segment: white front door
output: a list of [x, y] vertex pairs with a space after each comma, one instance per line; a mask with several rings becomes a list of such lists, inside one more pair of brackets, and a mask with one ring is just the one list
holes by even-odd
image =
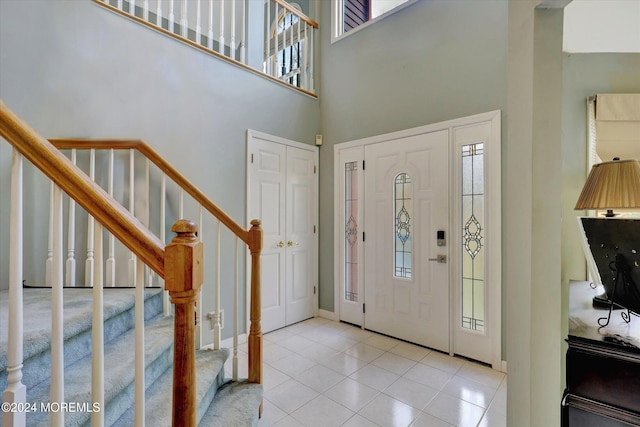
[[[364, 246], [365, 318], [365, 328], [446, 352], [450, 349], [450, 335], [449, 320], [450, 296], [447, 236], [449, 232], [449, 138], [448, 129], [369, 145], [365, 146]], [[444, 238], [444, 245], [438, 246], [438, 237]]]
[[261, 255], [262, 277], [262, 331], [268, 332], [314, 316], [316, 303], [315, 295], [317, 271], [317, 247], [316, 238], [317, 208], [316, 149], [288, 145], [279, 138], [251, 131], [248, 135], [248, 220], [257, 219], [262, 220], [263, 236], [263, 250]]

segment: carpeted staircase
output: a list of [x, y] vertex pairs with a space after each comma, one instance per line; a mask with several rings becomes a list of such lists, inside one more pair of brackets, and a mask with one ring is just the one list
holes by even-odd
[[[134, 289], [106, 288], [104, 294], [105, 376], [105, 422], [107, 426], [134, 426], [133, 396], [134, 392]], [[227, 381], [224, 376], [224, 365], [229, 355], [228, 349], [215, 350], [198, 350], [196, 356], [196, 369], [198, 406], [197, 417], [201, 426], [256, 426], [258, 419], [258, 410], [262, 397], [261, 385]], [[146, 424], [150, 426], [171, 426], [171, 415], [173, 342], [173, 317], [164, 317], [162, 313], [162, 290], [148, 288], [145, 292], [145, 348]], [[68, 288], [64, 290], [64, 323], [65, 401], [91, 405], [91, 321], [92, 289]], [[27, 402], [49, 402], [51, 299], [51, 290], [44, 288], [24, 288], [24, 355], [23, 382], [27, 388]], [[0, 293], [0, 392], [7, 387], [6, 357], [7, 341], [7, 292]], [[90, 411], [65, 413], [65, 426], [90, 425]], [[49, 414], [40, 412], [27, 414], [27, 426], [49, 426]]]

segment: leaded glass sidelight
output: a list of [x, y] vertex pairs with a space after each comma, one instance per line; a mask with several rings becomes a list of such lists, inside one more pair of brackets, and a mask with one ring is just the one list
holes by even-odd
[[394, 258], [394, 276], [402, 278], [412, 278], [412, 272], [411, 267], [412, 263], [412, 236], [411, 232], [412, 224], [411, 222], [413, 213], [411, 201], [412, 191], [412, 183], [410, 175], [405, 173], [400, 173], [394, 179], [394, 233], [395, 237]]
[[483, 143], [475, 143], [462, 146], [462, 237], [462, 293], [462, 316], [461, 323], [463, 328], [479, 331], [484, 331], [485, 314], [485, 290], [484, 281], [485, 275], [484, 252], [484, 150]]
[[358, 226], [357, 222], [358, 214], [358, 202], [357, 161], [345, 163], [345, 213], [344, 217], [345, 221], [345, 287], [344, 300], [358, 302], [358, 249], [357, 240]]

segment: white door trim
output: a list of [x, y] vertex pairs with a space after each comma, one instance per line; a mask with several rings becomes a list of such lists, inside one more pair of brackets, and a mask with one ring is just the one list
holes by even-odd
[[[502, 369], [502, 339], [501, 304], [502, 298], [501, 227], [501, 110], [496, 110], [488, 112], [385, 134], [355, 140], [334, 145], [334, 193], [337, 198], [341, 191], [339, 185], [341, 168], [339, 164], [339, 152], [343, 149], [356, 147], [448, 129], [452, 139], [456, 128], [490, 121], [492, 130], [489, 146], [486, 151], [486, 184], [487, 198], [486, 202], [487, 216], [487, 227], [488, 237], [493, 243], [487, 250], [487, 256], [491, 261], [487, 263], [486, 279], [498, 285], [492, 287], [487, 303], [488, 310], [492, 320], [490, 324], [492, 339], [492, 365], [494, 369]], [[340, 203], [334, 203], [334, 308], [337, 318], [340, 318], [340, 262], [339, 255], [343, 237], [342, 228], [340, 221]], [[454, 287], [451, 285], [451, 300], [454, 304]], [[458, 168], [451, 167], [449, 172], [453, 174]], [[451, 342], [453, 345], [453, 326], [451, 332]], [[451, 309], [451, 316], [455, 315], [455, 310]], [[451, 317], [451, 326], [456, 320]], [[450, 155], [450, 161], [455, 162], [454, 158]], [[450, 269], [456, 263], [449, 263]], [[451, 150], [454, 144], [450, 143]], [[451, 277], [455, 277], [452, 272]]]
[[[313, 152], [316, 169], [314, 184], [314, 193], [315, 207], [313, 211], [313, 221], [316, 226], [315, 238], [313, 244], [313, 249], [315, 254], [312, 267], [312, 276], [314, 280], [316, 291], [314, 297], [314, 316], [318, 315], [319, 294], [318, 290], [318, 258], [319, 250], [318, 245], [319, 227], [319, 150], [317, 146], [303, 143], [257, 131], [251, 129], [247, 129], [246, 138], [246, 161], [245, 165], [246, 175], [245, 209], [246, 227], [250, 227], [250, 223], [254, 218], [250, 218], [250, 194], [251, 170], [250, 166], [251, 162], [251, 154], [249, 148], [250, 141], [253, 139], [261, 139], [270, 142]], [[246, 333], [249, 334], [250, 320], [250, 267], [251, 269], [249, 249], [246, 252], [245, 295]]]

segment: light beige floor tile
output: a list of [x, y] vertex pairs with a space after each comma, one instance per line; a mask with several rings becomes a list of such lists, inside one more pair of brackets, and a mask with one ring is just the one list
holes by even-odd
[[352, 356], [369, 363], [384, 353], [385, 351], [379, 348], [374, 347], [361, 342], [345, 350], [345, 353]]
[[500, 372], [473, 362], [466, 362], [457, 373], [457, 375], [482, 383], [495, 388], [499, 387], [505, 377], [504, 373]]
[[321, 393], [327, 390], [346, 378], [345, 376], [334, 371], [322, 365], [316, 365], [296, 376], [296, 380]]
[[414, 422], [410, 427], [452, 427], [453, 425], [448, 423], [429, 414], [423, 412]]
[[383, 335], [375, 334], [368, 338], [363, 341], [366, 344], [386, 351], [390, 350], [396, 346], [402, 342], [400, 341]]
[[430, 366], [418, 363], [404, 374], [404, 377], [428, 386], [435, 389], [441, 390], [445, 385], [453, 376], [452, 374]]
[[382, 368], [392, 372], [398, 375], [402, 375], [406, 373], [409, 369], [416, 365], [417, 362], [389, 352], [383, 354], [379, 357], [371, 362], [371, 364]]
[[316, 363], [300, 355], [296, 354], [292, 354], [284, 358], [275, 362], [271, 363], [271, 366], [279, 370], [292, 377], [293, 377], [305, 371], [315, 365]]
[[341, 426], [344, 427], [379, 427], [379, 425], [365, 418], [360, 415], [356, 414], [345, 423]]
[[357, 358], [344, 353], [339, 353], [323, 361], [319, 361], [319, 364], [326, 366], [333, 370], [346, 376], [350, 375], [368, 364], [364, 361]]
[[319, 395], [317, 392], [293, 379], [290, 379], [268, 391], [266, 391], [263, 396], [283, 411], [288, 414], [296, 410]]
[[458, 372], [463, 366], [466, 362], [462, 359], [453, 357], [436, 351], [432, 351], [421, 360], [420, 363], [425, 364], [450, 373], [454, 374]]
[[271, 426], [287, 416], [287, 414], [268, 400], [269, 399], [263, 399], [263, 409], [262, 416], [259, 420], [258, 427], [264, 427]]
[[307, 427], [317, 427], [340, 426], [355, 414], [352, 411], [322, 395], [320, 395], [303, 406], [290, 415]]
[[350, 378], [375, 389], [381, 391], [385, 389], [399, 378], [398, 375], [375, 366], [371, 365], [368, 365], [349, 376]]
[[406, 378], [400, 378], [386, 389], [385, 388], [384, 393], [392, 397], [417, 409], [421, 410], [427, 406], [438, 393], [438, 390], [432, 388]]
[[405, 427], [410, 425], [421, 413], [420, 411], [387, 395], [381, 394], [377, 396], [358, 413], [378, 425], [393, 427]]
[[356, 381], [350, 378], [347, 378], [342, 381], [327, 391], [325, 395], [333, 400], [354, 411], [359, 411], [376, 396], [379, 394], [379, 391]]
[[443, 387], [442, 391], [447, 394], [458, 398], [482, 407], [486, 409], [496, 393], [496, 389], [484, 384], [458, 376], [455, 376]]
[[471, 403], [443, 393], [439, 393], [423, 411], [456, 426], [463, 427], [476, 427], [484, 413], [484, 409]]
[[402, 342], [388, 351], [390, 352], [414, 361], [419, 362], [431, 352], [430, 350], [413, 344]]

